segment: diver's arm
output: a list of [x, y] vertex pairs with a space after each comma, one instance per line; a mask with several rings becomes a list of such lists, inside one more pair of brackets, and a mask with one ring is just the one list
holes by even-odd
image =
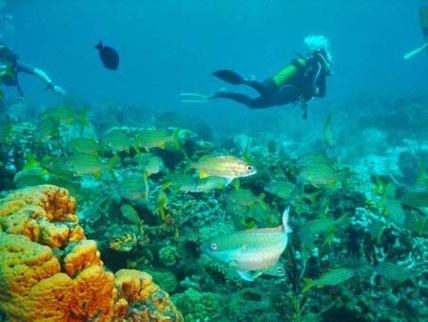
[[36, 76], [43, 81], [47, 85], [47, 89], [51, 89], [58, 93], [63, 94], [65, 93], [64, 89], [56, 85], [54, 85], [50, 77], [42, 70], [23, 63], [19, 61], [18, 61], [16, 66], [18, 72], [23, 72], [29, 74], [35, 75]]

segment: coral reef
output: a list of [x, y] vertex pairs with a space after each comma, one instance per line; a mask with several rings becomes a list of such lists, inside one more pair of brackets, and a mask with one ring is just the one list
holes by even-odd
[[43, 185], [19, 190], [11, 193], [0, 201], [0, 308], [8, 321], [169, 321], [182, 321], [180, 314], [169, 300], [169, 296], [154, 284], [149, 274], [137, 271], [121, 270], [114, 275], [104, 269], [95, 241], [85, 239], [84, 231], [79, 225], [75, 210], [75, 199], [69, 195], [67, 190], [51, 185]]

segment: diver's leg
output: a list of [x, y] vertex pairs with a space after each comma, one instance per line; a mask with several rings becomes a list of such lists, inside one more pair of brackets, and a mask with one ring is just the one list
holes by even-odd
[[273, 78], [269, 78], [264, 81], [260, 82], [254, 79], [246, 79], [244, 84], [256, 90], [260, 95], [264, 97], [268, 97], [274, 94], [278, 89], [278, 88], [272, 79]]
[[219, 98], [223, 98], [232, 100], [236, 102], [244, 105], [248, 107], [248, 108], [255, 109], [267, 107], [263, 98], [263, 97], [260, 96], [254, 99], [246, 95], [238, 93], [225, 91], [226, 90], [222, 90], [209, 97], [212, 99]]
[[264, 95], [267, 91], [266, 87], [265, 87], [264, 83], [262, 83], [254, 79], [249, 79], [251, 80], [245, 80], [244, 84], [252, 88], [257, 91], [260, 95]]
[[275, 102], [275, 105], [283, 105], [296, 102], [300, 99], [300, 95], [298, 91], [294, 86], [290, 85], [286, 85], [282, 87], [272, 96], [272, 97]]

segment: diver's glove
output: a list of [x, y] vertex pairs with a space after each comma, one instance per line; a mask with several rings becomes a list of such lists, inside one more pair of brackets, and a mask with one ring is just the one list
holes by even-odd
[[65, 94], [66, 92], [62, 87], [55, 85], [51, 82], [48, 84], [46, 89], [50, 89], [60, 94]]

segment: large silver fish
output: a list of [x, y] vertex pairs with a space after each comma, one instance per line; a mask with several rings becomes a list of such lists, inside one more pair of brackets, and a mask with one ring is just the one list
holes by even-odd
[[226, 263], [235, 268], [241, 277], [246, 280], [251, 280], [247, 276], [258, 276], [257, 272], [263, 273], [271, 267], [276, 265], [279, 258], [287, 246], [288, 240], [288, 234], [291, 230], [288, 225], [289, 212], [289, 208], [286, 208], [282, 217], [282, 225], [272, 228], [255, 229], [247, 231], [238, 232], [216, 237], [205, 242], [202, 246], [202, 251], [216, 260]]

